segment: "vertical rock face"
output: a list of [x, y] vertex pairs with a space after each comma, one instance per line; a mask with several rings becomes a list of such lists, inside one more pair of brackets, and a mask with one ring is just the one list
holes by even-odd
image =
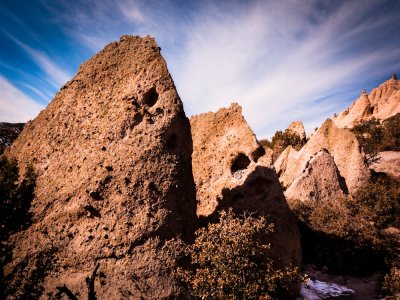
[[335, 163], [334, 159], [326, 149], [322, 149], [314, 156], [310, 158], [303, 173], [298, 177], [294, 181], [285, 192], [285, 196], [289, 199], [295, 199], [303, 202], [318, 201], [328, 201], [344, 197], [347, 191], [343, 184], [343, 180], [340, 175]]
[[351, 194], [359, 189], [369, 178], [369, 171], [365, 165], [363, 156], [356, 138], [348, 129], [342, 129], [337, 127], [332, 120], [327, 119], [319, 129], [309, 140], [305, 146], [298, 152], [288, 156], [287, 167], [280, 177], [281, 183], [287, 188], [300, 176], [305, 172], [308, 163], [311, 157], [324, 148], [327, 149], [332, 156], [339, 172], [340, 176], [344, 178], [343, 188], [348, 190]]
[[293, 121], [288, 128], [289, 131], [298, 135], [299, 135], [302, 140], [304, 140], [306, 139], [306, 135], [304, 127], [302, 122], [300, 121]]
[[371, 91], [370, 95], [364, 90], [359, 98], [354, 101], [352, 105], [333, 119], [336, 125], [341, 128], [345, 127], [350, 128], [354, 126], [356, 122], [368, 120], [373, 117], [382, 120], [384, 120], [400, 112], [400, 82], [394, 73], [392, 78]]
[[254, 134], [242, 116], [240, 105], [232, 104], [230, 108], [224, 108], [214, 113], [207, 113], [194, 116], [190, 119], [194, 149], [193, 154], [193, 173], [197, 189], [197, 198], [198, 202], [197, 213], [202, 219], [211, 220], [217, 216], [220, 210], [231, 208], [237, 213], [248, 211], [267, 216], [275, 225], [275, 231], [271, 237], [272, 253], [278, 264], [285, 265], [292, 264], [299, 267], [301, 256], [299, 240], [299, 234], [296, 222], [285, 200], [276, 174], [272, 165], [271, 155], [266, 154], [264, 149], [258, 142]]
[[31, 207], [32, 223], [26, 230], [15, 234], [11, 238], [14, 248], [11, 261], [4, 267], [8, 292], [16, 298], [24, 298], [25, 292], [47, 299], [55, 295], [57, 287], [66, 284], [69, 289], [84, 299], [87, 293], [85, 277], [89, 276], [96, 263], [100, 265], [95, 282], [96, 293], [99, 299], [146, 298], [155, 299], [180, 295], [180, 288], [175, 278], [176, 260], [164, 244], [174, 238], [190, 240], [194, 231], [196, 216], [195, 190], [191, 167], [192, 144], [189, 121], [185, 116], [182, 104], [156, 42], [151, 38], [123, 36], [120, 41], [111, 43], [80, 67], [75, 77], [64, 86], [45, 110], [32, 122], [27, 125], [19, 137], [6, 152], [7, 156], [17, 157], [21, 167], [32, 164], [37, 174], [36, 195]]

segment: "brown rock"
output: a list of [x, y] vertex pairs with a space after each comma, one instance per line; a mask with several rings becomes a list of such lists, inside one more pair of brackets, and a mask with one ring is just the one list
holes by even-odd
[[341, 198], [348, 192], [343, 185], [343, 181], [336, 166], [334, 159], [326, 149], [323, 149], [310, 158], [303, 173], [298, 177], [294, 181], [285, 192], [286, 199], [292, 199], [299, 200], [305, 203], [315, 201], [328, 201]]
[[12, 260], [5, 268], [8, 291], [16, 298], [24, 298], [24, 293], [47, 299], [54, 296], [57, 287], [66, 284], [70, 290], [85, 298], [87, 293], [85, 278], [90, 275], [96, 263], [101, 264], [95, 282], [98, 299], [147, 298], [155, 299], [179, 296], [181, 289], [175, 277], [177, 260], [164, 245], [174, 238], [191, 240], [195, 229], [195, 190], [191, 167], [192, 146], [189, 121], [185, 116], [182, 104], [156, 42], [151, 37], [123, 36], [120, 41], [111, 43], [81, 66], [74, 78], [62, 87], [48, 107], [32, 122], [28, 124], [6, 154], [17, 158], [21, 167], [31, 163], [38, 174], [36, 196], [31, 207], [32, 225], [24, 231], [14, 234], [11, 239], [14, 247]]
[[400, 82], [394, 74], [391, 79], [386, 81], [378, 87], [371, 91], [370, 95], [364, 90], [360, 97], [353, 102], [351, 106], [337, 116], [333, 118], [334, 121], [337, 126], [342, 128], [346, 127], [349, 128], [353, 127], [356, 122], [368, 120], [373, 117], [382, 120], [384, 120], [400, 112]]
[[400, 151], [382, 151], [384, 152], [379, 152], [379, 160], [371, 165], [370, 168], [377, 172], [381, 172], [385, 173], [390, 176], [400, 180]]
[[295, 179], [302, 175], [311, 157], [316, 153], [325, 148], [333, 157], [340, 174], [344, 179], [344, 184], [350, 193], [353, 193], [362, 186], [369, 177], [369, 172], [364, 162], [364, 158], [357, 140], [353, 133], [346, 129], [338, 128], [331, 119], [327, 119], [315, 134], [308, 141], [299, 152], [289, 155], [286, 169], [279, 178], [281, 182], [287, 189], [295, 180]]
[[242, 213], [248, 211], [267, 216], [275, 225], [275, 231], [271, 237], [272, 255], [280, 265], [287, 265], [291, 263], [296, 266], [300, 266], [301, 254], [299, 239], [299, 234], [296, 222], [285, 200], [276, 174], [272, 166], [271, 153], [266, 155], [263, 148], [258, 142], [254, 134], [242, 116], [240, 105], [232, 104], [230, 108], [223, 108], [215, 113], [207, 113], [194, 116], [190, 119], [194, 149], [193, 154], [193, 172], [197, 188], [197, 195], [198, 203], [197, 214], [206, 222], [215, 219], [219, 211], [231, 207], [235, 213]]
[[297, 152], [299, 152], [290, 145], [279, 155], [279, 156], [277, 160], [274, 162], [274, 166], [276, 171], [278, 175], [279, 176], [286, 171], [287, 165], [288, 160], [290, 155], [296, 155]]
[[304, 140], [306, 139], [306, 135], [304, 127], [302, 122], [300, 121], [293, 121], [288, 128], [288, 132], [289, 131], [298, 135], [299, 135], [302, 140]]

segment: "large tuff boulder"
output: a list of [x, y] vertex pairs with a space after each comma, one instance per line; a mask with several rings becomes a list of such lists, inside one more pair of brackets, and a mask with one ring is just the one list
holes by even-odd
[[159, 48], [152, 37], [122, 36], [120, 41], [111, 43], [81, 66], [73, 79], [63, 86], [49, 105], [34, 121], [27, 124], [20, 136], [6, 152], [7, 156], [16, 158], [22, 169], [30, 163], [37, 173], [36, 195], [31, 206], [31, 225], [23, 231], [13, 234], [10, 241], [13, 247], [11, 260], [5, 267], [5, 282], [10, 299], [28, 297], [48, 299], [55, 296], [57, 289], [65, 285], [82, 299], [89, 293], [84, 279], [91, 276], [95, 266], [99, 264], [94, 282], [95, 291], [99, 299], [155, 299], [180, 296], [181, 289], [175, 277], [177, 262], [172, 248], [180, 239], [191, 241], [195, 230], [196, 212], [195, 190], [191, 165], [192, 145], [189, 122], [185, 115], [182, 104]]
[[283, 186], [287, 188], [300, 176], [303, 174], [311, 157], [323, 149], [327, 149], [332, 156], [337, 167], [341, 178], [343, 178], [343, 189], [351, 193], [355, 192], [369, 179], [369, 171], [364, 162], [364, 157], [360, 149], [359, 143], [353, 133], [346, 129], [338, 128], [331, 119], [327, 119], [314, 135], [313, 135], [298, 153], [291, 152], [288, 156], [285, 170], [280, 176], [280, 180]]
[[301, 254], [297, 224], [286, 202], [275, 171], [272, 164], [271, 153], [266, 153], [262, 146], [258, 142], [254, 134], [241, 114], [241, 107], [235, 103], [228, 108], [223, 108], [215, 113], [210, 112], [191, 117], [190, 121], [192, 130], [192, 136], [194, 149], [193, 154], [193, 173], [197, 189], [197, 198], [198, 202], [197, 213], [203, 222], [207, 222], [215, 220], [221, 210], [232, 208], [235, 213], [252, 212], [259, 215], [265, 215], [275, 224], [274, 231], [271, 237], [272, 254], [279, 265], [287, 265], [291, 263], [295, 266], [300, 266]]
[[315, 201], [329, 201], [345, 197], [348, 192], [344, 184], [343, 179], [340, 175], [333, 157], [327, 149], [322, 149], [307, 161], [306, 167], [302, 174], [294, 180], [294, 181], [285, 192], [285, 195], [287, 199], [299, 200], [306, 203], [311, 203]]
[[393, 74], [392, 78], [384, 82], [378, 87], [373, 89], [369, 95], [364, 90], [359, 98], [354, 101], [351, 106], [333, 118], [335, 124], [339, 127], [344, 127], [351, 128], [358, 122], [367, 120], [373, 117], [382, 120], [384, 120], [400, 112], [400, 82], [395, 74]]

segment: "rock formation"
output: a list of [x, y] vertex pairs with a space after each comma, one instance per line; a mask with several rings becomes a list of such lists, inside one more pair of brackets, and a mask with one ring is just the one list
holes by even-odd
[[400, 151], [382, 151], [384, 152], [379, 152], [379, 160], [371, 165], [371, 169], [372, 169], [377, 172], [381, 172], [385, 173], [390, 176], [399, 180], [400, 180]]
[[277, 160], [274, 162], [274, 166], [276, 171], [279, 177], [282, 173], [284, 173], [287, 167], [287, 163], [290, 155], [296, 155], [297, 152], [299, 152], [290, 145], [279, 155], [279, 156]]
[[285, 196], [289, 199], [297, 199], [304, 202], [321, 201], [328, 201], [344, 197], [347, 192], [346, 188], [343, 185], [343, 179], [340, 175], [336, 165], [334, 159], [326, 149], [322, 149], [314, 156], [310, 158], [303, 173], [298, 177], [294, 181], [285, 192]]
[[306, 135], [304, 127], [302, 122], [300, 121], [293, 121], [288, 128], [288, 132], [289, 131], [298, 135], [299, 135], [302, 140], [304, 140], [306, 139]]
[[353, 127], [356, 122], [368, 120], [373, 117], [382, 120], [384, 120], [400, 112], [400, 82], [394, 73], [392, 78], [386, 81], [378, 87], [372, 90], [369, 96], [365, 90], [364, 90], [359, 98], [354, 101], [350, 107], [335, 117], [333, 119], [336, 125], [341, 128], [345, 127], [349, 128]]
[[[288, 188], [297, 178], [303, 175], [306, 170], [311, 158], [320, 151], [325, 148], [332, 156], [339, 172], [339, 177], [343, 177], [342, 188], [352, 193], [359, 189], [369, 177], [369, 172], [364, 162], [363, 154], [361, 153], [359, 144], [355, 136], [347, 129], [338, 128], [331, 119], [327, 119], [314, 135], [308, 141], [298, 153], [291, 152], [287, 160], [285, 171], [280, 175], [280, 180], [284, 187]], [[325, 175], [333, 178], [335, 174]], [[331, 168], [326, 170], [327, 172], [333, 169]]]
[[291, 263], [296, 266], [300, 265], [301, 254], [298, 228], [283, 195], [277, 176], [272, 165], [271, 154], [267, 155], [241, 114], [241, 106], [232, 103], [231, 107], [221, 109], [215, 113], [207, 113], [194, 116], [190, 119], [194, 151], [192, 156], [194, 177], [197, 188], [197, 198], [198, 202], [197, 213], [202, 219], [213, 220], [221, 209], [231, 208], [237, 213], [248, 211], [267, 216], [275, 225], [274, 232], [271, 237], [272, 255], [280, 265], [287, 265]]
[[14, 123], [8, 123], [0, 122], [0, 155], [3, 153], [4, 149], [12, 144], [12, 143], [18, 136], [22, 130], [25, 124], [23, 123], [18, 123], [12, 124]]
[[36, 298], [53, 298], [58, 290], [63, 290], [65, 285], [82, 299], [88, 294], [85, 279], [90, 277], [96, 264], [100, 264], [93, 282], [98, 299], [155, 299], [179, 296], [181, 289], [175, 277], [177, 263], [169, 244], [171, 239], [191, 240], [195, 229], [195, 190], [191, 166], [192, 145], [189, 122], [185, 115], [182, 104], [159, 48], [153, 38], [124, 36], [119, 41], [111, 43], [81, 66], [74, 78], [62, 87], [48, 107], [32, 122], [28, 124], [15, 142], [5, 153], [17, 159], [21, 168], [31, 163], [37, 174], [36, 196], [31, 205], [32, 223], [27, 229], [12, 236], [13, 250], [12, 259], [5, 267], [5, 281], [9, 294], [21, 300], [27, 293]]

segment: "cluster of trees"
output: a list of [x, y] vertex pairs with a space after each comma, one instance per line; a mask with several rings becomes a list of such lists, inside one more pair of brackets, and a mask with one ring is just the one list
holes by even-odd
[[304, 146], [307, 141], [306, 139], [302, 139], [298, 134], [290, 130], [286, 129], [285, 131], [276, 131], [270, 142], [268, 139], [260, 140], [260, 144], [265, 148], [269, 148], [272, 149], [273, 153], [272, 157], [274, 162], [278, 158], [281, 153], [290, 145], [297, 150], [300, 150]]
[[400, 151], [400, 113], [399, 113], [381, 123], [380, 121], [374, 118], [364, 121], [358, 122], [351, 130], [356, 136], [366, 156], [366, 162], [368, 165], [380, 159], [378, 153], [381, 151]]

